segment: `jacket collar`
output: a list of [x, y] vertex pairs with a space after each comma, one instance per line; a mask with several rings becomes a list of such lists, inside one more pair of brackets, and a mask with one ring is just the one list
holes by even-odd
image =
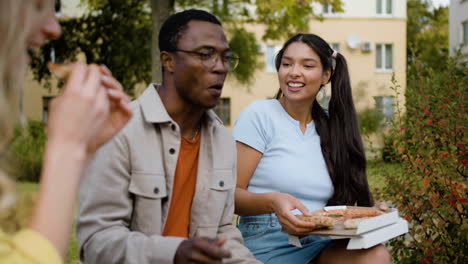
[[[141, 106], [142, 112], [145, 120], [150, 123], [160, 123], [173, 122], [173, 120], [167, 112], [158, 93], [157, 92], [156, 88], [158, 84], [153, 83], [149, 85], [138, 99]], [[223, 123], [211, 108], [210, 110], [206, 111], [204, 117], [204, 122], [213, 125], [222, 125]]]

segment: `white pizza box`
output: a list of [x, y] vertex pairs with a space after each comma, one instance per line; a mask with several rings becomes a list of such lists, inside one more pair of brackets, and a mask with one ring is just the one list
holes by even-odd
[[399, 236], [408, 232], [408, 223], [405, 219], [399, 218], [397, 222], [379, 229], [374, 230], [366, 233], [361, 234], [360, 236], [351, 238], [347, 245], [347, 250], [360, 249], [366, 249], [371, 247], [385, 242], [391, 239]]
[[[391, 239], [399, 236], [404, 234], [408, 232], [408, 224], [406, 220], [399, 218], [396, 223], [365, 233], [348, 237], [344, 236], [329, 236], [330, 238], [335, 239], [340, 239], [349, 238], [349, 241], [347, 245], [348, 250], [362, 249], [366, 249], [371, 247], [385, 242]], [[289, 243], [298, 247], [302, 247], [301, 243], [298, 237], [293, 235], [289, 235]]]
[[[312, 231], [301, 235], [316, 235], [328, 237], [335, 239], [339, 239], [350, 238], [347, 249], [365, 249], [384, 242], [408, 232], [408, 225], [407, 221], [399, 217], [397, 208], [391, 208], [385, 214], [364, 220], [359, 224], [357, 229], [344, 229], [343, 222], [339, 222], [333, 229], [321, 229]], [[292, 234], [289, 234], [289, 243], [296, 246], [302, 247], [298, 237]], [[323, 208], [325, 211], [350, 208], [358, 208], [351, 206], [331, 206]]]

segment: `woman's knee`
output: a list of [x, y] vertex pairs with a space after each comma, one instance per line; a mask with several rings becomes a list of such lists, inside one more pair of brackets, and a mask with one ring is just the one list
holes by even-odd
[[375, 264], [379, 263], [384, 264], [390, 264], [392, 263], [391, 256], [388, 250], [385, 246], [381, 245], [378, 245], [369, 249], [368, 249], [365, 255], [365, 260], [364, 258], [363, 263]]

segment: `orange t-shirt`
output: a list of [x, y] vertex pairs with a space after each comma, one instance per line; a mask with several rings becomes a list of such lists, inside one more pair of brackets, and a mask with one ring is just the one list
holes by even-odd
[[175, 178], [170, 207], [167, 220], [163, 232], [163, 236], [189, 237], [189, 232], [191, 208], [196, 185], [200, 144], [201, 138], [200, 133], [198, 133], [197, 137], [192, 141], [182, 137], [179, 155], [175, 174]]

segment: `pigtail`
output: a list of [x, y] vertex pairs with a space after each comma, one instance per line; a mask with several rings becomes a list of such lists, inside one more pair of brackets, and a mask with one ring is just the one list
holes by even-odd
[[329, 153], [323, 153], [329, 155], [330, 162], [333, 166], [332, 180], [335, 187], [334, 196], [327, 202], [330, 204], [341, 204], [367, 206], [373, 206], [373, 201], [372, 196], [369, 190], [366, 174], [366, 161], [364, 149], [358, 125], [356, 112], [353, 101], [349, 74], [347, 64], [345, 59], [342, 55], [338, 53], [335, 59], [335, 68], [331, 77], [331, 97], [329, 105], [329, 133], [331, 141], [329, 147]]

